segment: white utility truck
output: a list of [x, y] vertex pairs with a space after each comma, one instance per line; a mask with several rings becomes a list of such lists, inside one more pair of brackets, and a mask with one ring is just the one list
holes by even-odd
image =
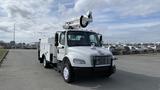
[[66, 22], [64, 26], [63, 25], [64, 31], [57, 31], [53, 37], [49, 38], [40, 39], [39, 44], [38, 52], [38, 56], [40, 63], [43, 63], [44, 68], [47, 68], [51, 66], [57, 70], [62, 73], [63, 79], [68, 83], [72, 82], [76, 73], [93, 72], [101, 72], [108, 77], [113, 74], [116, 70], [116, 68], [114, 62], [116, 59], [108, 49], [103, 47], [102, 44], [102, 35], [98, 33], [88, 30], [82, 29], [85, 28], [91, 21], [92, 23], [92, 14], [90, 11], [87, 15], [83, 15], [78, 19], [68, 22]]

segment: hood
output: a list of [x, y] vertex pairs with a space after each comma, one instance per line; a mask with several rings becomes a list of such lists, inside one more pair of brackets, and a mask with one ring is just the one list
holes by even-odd
[[96, 55], [102, 55], [100, 56], [107, 55], [112, 55], [112, 54], [107, 48], [97, 47], [92, 48], [89, 46], [80, 46], [76, 47], [70, 47], [68, 48], [68, 52], [75, 53], [83, 55], [89, 55], [87, 56]]

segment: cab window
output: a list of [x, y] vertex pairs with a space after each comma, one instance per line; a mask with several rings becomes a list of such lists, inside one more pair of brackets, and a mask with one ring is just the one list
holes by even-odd
[[65, 45], [65, 32], [62, 32], [60, 35], [59, 43], [63, 45]]

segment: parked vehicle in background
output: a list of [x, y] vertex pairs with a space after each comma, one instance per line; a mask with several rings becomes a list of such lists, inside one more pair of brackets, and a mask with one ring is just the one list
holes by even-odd
[[140, 54], [144, 54], [147, 53], [147, 48], [145, 47], [140, 46], [136, 47], [136, 49]]
[[125, 45], [123, 47], [123, 55], [127, 55], [131, 53], [131, 51], [129, 47]]
[[138, 50], [139, 49], [134, 46], [128, 46], [130, 50], [130, 54], [139, 54], [141, 52]]
[[157, 46], [155, 45], [148, 45], [147, 48], [148, 48], [148, 52], [151, 53], [155, 53], [157, 50]]
[[160, 53], [160, 45], [156, 45], [156, 52]]
[[106, 48], [109, 48], [107, 49], [111, 51], [113, 55], [119, 55], [120, 54], [117, 49], [116, 46], [111, 45]]

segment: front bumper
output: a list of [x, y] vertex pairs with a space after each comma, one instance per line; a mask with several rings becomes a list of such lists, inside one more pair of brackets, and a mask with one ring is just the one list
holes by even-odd
[[104, 73], [111, 73], [112, 74], [116, 72], [116, 66], [105, 66], [101, 67], [73, 67], [74, 72], [80, 74], [84, 74], [93, 73], [97, 74]]

